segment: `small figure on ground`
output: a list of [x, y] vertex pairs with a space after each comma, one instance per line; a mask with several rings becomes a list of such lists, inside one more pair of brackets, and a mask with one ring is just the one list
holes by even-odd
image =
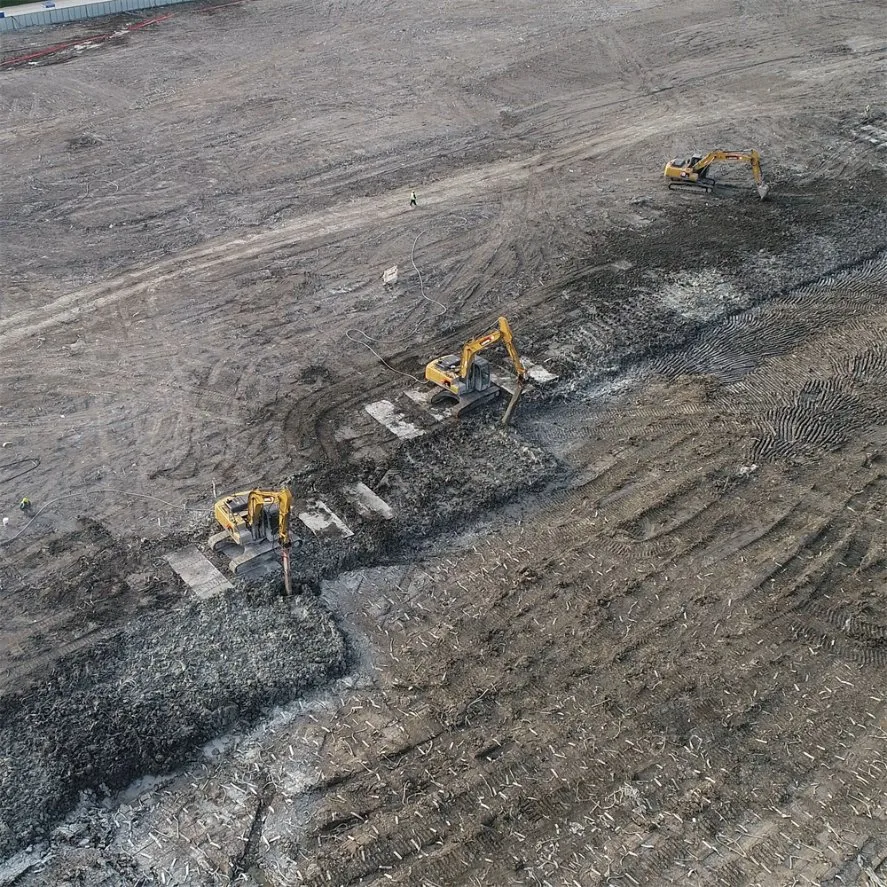
[[28, 512], [31, 508], [31, 500], [27, 497], [23, 497], [19, 504], [20, 509], [24, 512]]
[[411, 207], [416, 207], [417, 205], [417, 196], [415, 191], [411, 191], [411, 195], [410, 204]]

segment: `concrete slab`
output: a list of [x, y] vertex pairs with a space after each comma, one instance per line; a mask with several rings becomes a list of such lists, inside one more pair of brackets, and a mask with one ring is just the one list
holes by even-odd
[[513, 394], [517, 387], [517, 383], [516, 378], [512, 375], [502, 375], [494, 371], [491, 374], [491, 381], [493, 386], [500, 389], [510, 395]]
[[538, 384], [545, 384], [556, 380], [558, 376], [550, 372], [540, 365], [527, 358], [522, 357], [522, 361], [526, 370], [527, 375], [530, 379]]
[[389, 400], [382, 400], [364, 406], [365, 411], [399, 438], [404, 439], [411, 439], [422, 435], [426, 432], [407, 420], [405, 414], [397, 409]]
[[[550, 372], [540, 365], [535, 363], [531, 360], [522, 356], [521, 360], [526, 371], [527, 378], [537, 385], [547, 384], [557, 379], [557, 375]], [[516, 379], [513, 375], [504, 375], [492, 371], [491, 376], [492, 383], [509, 394], [513, 394], [517, 386]]]
[[348, 537], [354, 535], [352, 530], [345, 524], [343, 520], [330, 510], [322, 500], [316, 500], [298, 515], [301, 522], [313, 532], [317, 537]]
[[202, 601], [234, 587], [195, 546], [189, 546], [185, 548], [167, 555], [166, 559], [172, 568], [195, 593]]
[[359, 514], [365, 518], [391, 520], [394, 515], [392, 508], [370, 488], [363, 483], [359, 482], [355, 484], [343, 487], [343, 492]]
[[441, 421], [449, 415], [454, 415], [455, 407], [446, 408], [438, 405], [432, 406], [431, 401], [432, 396], [440, 389], [434, 388], [417, 388], [408, 390], [404, 392], [405, 396], [425, 411], [436, 421]]

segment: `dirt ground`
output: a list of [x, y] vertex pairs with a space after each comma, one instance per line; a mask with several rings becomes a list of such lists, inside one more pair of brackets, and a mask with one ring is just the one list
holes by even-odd
[[[537, 3], [251, 3], [183, 6], [147, 27], [125, 31], [132, 18], [5, 35], [0, 51], [2, 282], [0, 305], [0, 595], [0, 884], [169, 885], [717, 885], [887, 884], [887, 619], [884, 615], [887, 410], [887, 9], [879, 2]], [[175, 576], [164, 556], [207, 539], [214, 494], [289, 480], [299, 503], [322, 497], [355, 534], [323, 539], [298, 526], [293, 571], [302, 593], [285, 600], [274, 583], [239, 588], [203, 603]], [[484, 329], [501, 313], [510, 318], [523, 353], [558, 377], [529, 391], [511, 429], [498, 424], [501, 402], [470, 419], [438, 421], [407, 398], [427, 362]], [[726, 187], [710, 196], [668, 191], [660, 174], [666, 159], [714, 147], [760, 149], [773, 194], [762, 204], [745, 169], [721, 170]], [[386, 398], [424, 433], [403, 441], [370, 417], [363, 406]], [[392, 507], [391, 521], [358, 511], [343, 491], [362, 481]], [[381, 273], [396, 263], [399, 283], [383, 287]]]

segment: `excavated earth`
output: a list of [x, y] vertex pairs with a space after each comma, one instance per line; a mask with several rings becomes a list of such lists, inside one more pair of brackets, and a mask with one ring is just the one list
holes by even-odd
[[[778, 885], [887, 884], [887, 549], [887, 307], [887, 12], [881, 2], [508, 3], [254, 3], [181, 5], [143, 29], [130, 17], [6, 35], [0, 53], [2, 280], [0, 295], [0, 649], [0, 885], [200, 885]], [[174, 573], [166, 556], [195, 546], [224, 570], [206, 544], [215, 494], [288, 481], [302, 510], [321, 499], [352, 533], [316, 533], [294, 520], [293, 598], [274, 572], [203, 600]], [[510, 319], [523, 354], [556, 377], [529, 389], [510, 428], [500, 425], [503, 400], [457, 422], [414, 403], [425, 363], [485, 329], [502, 313]], [[760, 149], [773, 193], [760, 203], [745, 169], [720, 169], [725, 185], [711, 196], [667, 191], [660, 177], [665, 159], [713, 147]], [[386, 400], [414, 435], [397, 436], [363, 408]], [[359, 508], [350, 492], [361, 482], [391, 510]], [[384, 287], [381, 272], [397, 263], [399, 282]]]

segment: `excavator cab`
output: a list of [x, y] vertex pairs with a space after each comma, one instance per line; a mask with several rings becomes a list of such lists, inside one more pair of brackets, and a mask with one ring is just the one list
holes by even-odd
[[431, 402], [435, 404], [448, 401], [457, 403], [468, 395], [485, 391], [491, 388], [491, 371], [489, 362], [485, 358], [475, 357], [471, 362], [467, 377], [463, 378], [460, 374], [461, 357], [457, 355], [448, 355], [428, 364], [426, 368], [426, 379], [438, 385], [441, 389], [432, 395]]
[[468, 386], [470, 391], [483, 391], [491, 386], [491, 371], [489, 362], [485, 359], [480, 357], [476, 357], [473, 362], [469, 373]]

